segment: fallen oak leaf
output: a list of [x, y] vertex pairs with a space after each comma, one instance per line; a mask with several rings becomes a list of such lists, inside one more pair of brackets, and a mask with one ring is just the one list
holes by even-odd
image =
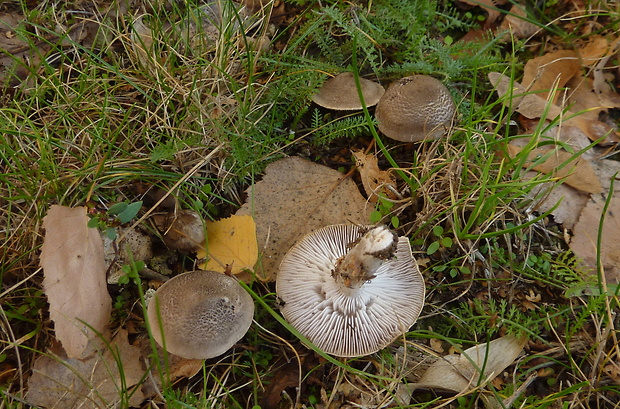
[[103, 332], [111, 317], [111, 298], [108, 293], [106, 279], [106, 268], [102, 238], [98, 230], [87, 226], [89, 220], [86, 207], [69, 208], [63, 206], [53, 205], [43, 220], [43, 226], [46, 231], [39, 260], [44, 272], [43, 286], [50, 306], [50, 318], [54, 321], [56, 338], [61, 342], [69, 358], [83, 358], [89, 354], [89, 340], [93, 339]]

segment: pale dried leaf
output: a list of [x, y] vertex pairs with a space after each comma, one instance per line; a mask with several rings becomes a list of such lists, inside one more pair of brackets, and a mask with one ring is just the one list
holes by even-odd
[[152, 53], [154, 40], [152, 30], [144, 22], [144, 16], [140, 15], [133, 21], [130, 37], [133, 50], [141, 64], [145, 67], [153, 68], [154, 62], [152, 58]]
[[[552, 182], [538, 184], [526, 195], [534, 201], [530, 209], [541, 214], [550, 211], [555, 207], [552, 214], [556, 222], [560, 223], [565, 229], [572, 230], [577, 221], [580, 213], [587, 203], [590, 195], [577, 189], [573, 188], [566, 184], [559, 184]], [[522, 175], [520, 180], [529, 180], [541, 174], [534, 171], [529, 171]]]
[[476, 387], [479, 382], [485, 383], [490, 381], [505, 370], [508, 366], [512, 364], [522, 351], [526, 341], [525, 337], [518, 338], [514, 336], [505, 336], [485, 344], [481, 344], [470, 348], [459, 355], [455, 354], [447, 355], [439, 359], [423, 374], [418, 383], [409, 384], [409, 391], [420, 388], [457, 393], [465, 392]]
[[108, 345], [100, 339], [93, 340], [97, 352], [84, 359], [69, 358], [60, 351], [40, 356], [35, 362], [32, 375], [29, 379], [26, 400], [29, 404], [50, 408], [99, 408], [104, 409], [121, 407], [121, 394], [125, 394], [125, 401], [123, 407], [140, 405], [145, 398], [138, 387], [144, 373], [140, 359], [140, 349], [129, 344], [126, 330], [120, 330]]
[[394, 190], [387, 186], [395, 187], [395, 176], [389, 171], [381, 170], [378, 165], [378, 159], [375, 155], [367, 154], [360, 150], [353, 150], [352, 153], [355, 158], [358, 172], [359, 172], [363, 187], [370, 202], [376, 202], [380, 196], [390, 198], [394, 197]]
[[[582, 261], [588, 270], [594, 275], [596, 274], [597, 241], [600, 221], [603, 214], [605, 195], [593, 195], [580, 214], [578, 221], [573, 230], [573, 236], [568, 244], [571, 249]], [[614, 194], [604, 221], [600, 251], [602, 264], [608, 284], [616, 284], [620, 282], [620, 249], [617, 244], [620, 240], [620, 218], [615, 215], [620, 215], [620, 195]]]
[[612, 160], [601, 160], [593, 163], [594, 168], [605, 188], [606, 192], [602, 194], [591, 195], [590, 199], [580, 214], [577, 222], [573, 229], [573, 235], [569, 243], [569, 247], [582, 261], [585, 268], [596, 276], [597, 244], [599, 225], [603, 213], [603, 209], [607, 195], [607, 190], [612, 178], [615, 178], [614, 191], [607, 213], [605, 215], [601, 241], [601, 262], [608, 283], [613, 284], [620, 283], [620, 250], [617, 244], [620, 240], [620, 185], [616, 175], [620, 173], [620, 163]]
[[88, 341], [103, 332], [111, 317], [111, 299], [107, 290], [103, 243], [98, 230], [87, 228], [88, 219], [85, 207], [71, 208], [53, 205], [43, 220], [43, 226], [46, 231], [41, 253], [40, 263], [44, 271], [43, 285], [50, 307], [50, 318], [54, 321], [56, 337], [61, 343], [70, 358], [81, 358], [88, 354]]
[[229, 272], [233, 274], [238, 274], [245, 270], [252, 270], [258, 259], [258, 249], [256, 235], [256, 225], [253, 218], [249, 215], [234, 215], [230, 217], [213, 222], [207, 222], [207, 240], [206, 244], [208, 252], [203, 249], [199, 250], [197, 254], [197, 258], [205, 258], [208, 256], [207, 262], [198, 266], [204, 270], [210, 270], [220, 272]]
[[[581, 67], [577, 53], [571, 50], [558, 50], [542, 56], [530, 59], [525, 65], [523, 77], [521, 82], [523, 86], [531, 92], [536, 92], [538, 96], [546, 100], [549, 98], [550, 90], [564, 87], [568, 81], [580, 72]], [[560, 95], [560, 92], [556, 92], [552, 103], [555, 103]]]
[[274, 280], [282, 257], [298, 239], [311, 231], [331, 224], [348, 223], [367, 224], [373, 207], [367, 204], [354, 182], [335, 170], [319, 165], [298, 157], [290, 157], [270, 164], [266, 169], [264, 179], [248, 189], [248, 199], [237, 214], [252, 214], [256, 223], [258, 243], [262, 257], [256, 269], [257, 276], [266, 280]]
[[[558, 179], [562, 179], [565, 183], [582, 191], [590, 193], [600, 193], [603, 189], [589, 161], [579, 158], [579, 157], [571, 160], [572, 154], [568, 152], [550, 147], [539, 147], [531, 150], [528, 155], [528, 160], [523, 163], [524, 167], [533, 169], [550, 175]], [[510, 144], [507, 147], [508, 154], [513, 158], [517, 156], [522, 150], [520, 147]], [[546, 158], [542, 163], [540, 159], [544, 157]]]

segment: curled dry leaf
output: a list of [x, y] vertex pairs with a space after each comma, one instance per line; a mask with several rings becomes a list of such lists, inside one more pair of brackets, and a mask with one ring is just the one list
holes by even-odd
[[485, 344], [481, 344], [470, 348], [459, 355], [451, 354], [440, 358], [428, 368], [417, 383], [409, 384], [408, 392], [421, 388], [454, 393], [461, 393], [474, 388], [480, 383], [484, 384], [490, 381], [512, 364], [522, 351], [527, 340], [525, 337], [505, 336]]
[[292, 245], [300, 238], [313, 230], [329, 225], [346, 223], [367, 224], [373, 207], [368, 205], [352, 180], [343, 178], [343, 174], [327, 167], [319, 165], [298, 157], [290, 157], [275, 162], [266, 167], [264, 179], [248, 189], [248, 200], [236, 214], [252, 214], [256, 223], [258, 244], [262, 257], [255, 270], [258, 277], [267, 280], [274, 280], [279, 265], [282, 258]]
[[355, 157], [356, 163], [362, 182], [362, 184], [370, 202], [376, 202], [380, 196], [384, 197], [393, 198], [395, 189], [390, 189], [390, 187], [395, 188], [395, 176], [389, 171], [381, 170], [378, 165], [378, 158], [374, 155], [366, 154], [360, 150], [353, 150], [352, 153]]
[[50, 317], [54, 321], [56, 338], [61, 342], [69, 358], [81, 358], [89, 354], [88, 341], [103, 332], [111, 317], [111, 299], [107, 290], [103, 243], [98, 230], [87, 226], [89, 220], [85, 207], [71, 208], [53, 205], [43, 220], [43, 225], [46, 231], [40, 259], [44, 272], [43, 286], [50, 306]]
[[233, 274], [238, 274], [245, 270], [253, 270], [258, 258], [258, 248], [256, 236], [256, 225], [251, 215], [234, 215], [230, 217], [213, 222], [207, 222], [207, 238], [206, 245], [198, 251], [197, 258], [207, 258], [206, 263], [199, 265], [200, 269], [221, 272], [229, 272]]

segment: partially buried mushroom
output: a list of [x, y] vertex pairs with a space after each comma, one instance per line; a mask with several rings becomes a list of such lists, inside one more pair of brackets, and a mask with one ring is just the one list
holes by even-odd
[[148, 305], [148, 317], [152, 334], [158, 344], [171, 353], [189, 359], [206, 359], [222, 355], [244, 336], [251, 324], [254, 311], [254, 304], [252, 298], [239, 284], [236, 279], [217, 272], [200, 270], [182, 274], [170, 279], [158, 289]]
[[377, 105], [375, 113], [379, 129], [387, 136], [393, 139], [406, 142], [412, 142], [439, 138], [444, 135], [453, 119], [456, 110], [456, 106], [448, 89], [438, 80], [432, 77], [424, 75], [413, 75], [401, 79], [391, 84]]
[[[350, 72], [345, 72], [327, 80], [312, 98], [316, 104], [325, 108], [335, 110], [359, 110], [363, 108], [356, 85], [354, 74]], [[381, 85], [372, 81], [363, 78], [359, 78], [362, 93], [365, 105], [369, 107], [376, 105], [383, 94], [385, 90]]]
[[290, 249], [283, 259], [276, 280], [277, 293], [283, 303], [282, 313], [288, 322], [315, 345], [330, 354], [343, 357], [352, 357], [368, 355], [382, 349], [407, 331], [417, 319], [424, 304], [425, 290], [423, 278], [412, 255], [408, 239], [404, 237], [398, 237], [385, 226], [332, 225], [322, 228], [304, 237]]

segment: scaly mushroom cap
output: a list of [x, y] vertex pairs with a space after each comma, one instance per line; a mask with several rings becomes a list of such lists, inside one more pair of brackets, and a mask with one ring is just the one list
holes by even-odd
[[449, 91], [441, 82], [434, 78], [424, 75], [413, 75], [401, 79], [390, 85], [376, 107], [375, 115], [377, 119], [379, 128], [386, 136], [400, 141], [409, 142], [440, 138], [446, 133], [446, 129], [450, 124], [456, 111], [456, 107]]
[[371, 354], [385, 347], [408, 330], [418, 318], [424, 303], [425, 290], [423, 278], [412, 255], [408, 239], [404, 237], [398, 238], [384, 226], [372, 227], [362, 227], [354, 225], [335, 225], [322, 228], [306, 236], [291, 248], [282, 261], [276, 282], [277, 293], [283, 302], [282, 313], [287, 321], [314, 344], [329, 354], [344, 357], [353, 357]]
[[[357, 90], [354, 74], [350, 72], [345, 72], [327, 80], [312, 98], [316, 104], [325, 108], [335, 110], [359, 110], [363, 108]], [[376, 105], [385, 91], [381, 85], [372, 81], [360, 77], [360, 85], [365, 104], [369, 107]]]
[[189, 359], [207, 359], [223, 354], [245, 335], [251, 324], [254, 311], [254, 304], [252, 298], [238, 283], [234, 278], [212, 271], [194, 271], [179, 275], [169, 280], [158, 289], [148, 305], [148, 317], [153, 336], [160, 346], [165, 346], [168, 352]]

